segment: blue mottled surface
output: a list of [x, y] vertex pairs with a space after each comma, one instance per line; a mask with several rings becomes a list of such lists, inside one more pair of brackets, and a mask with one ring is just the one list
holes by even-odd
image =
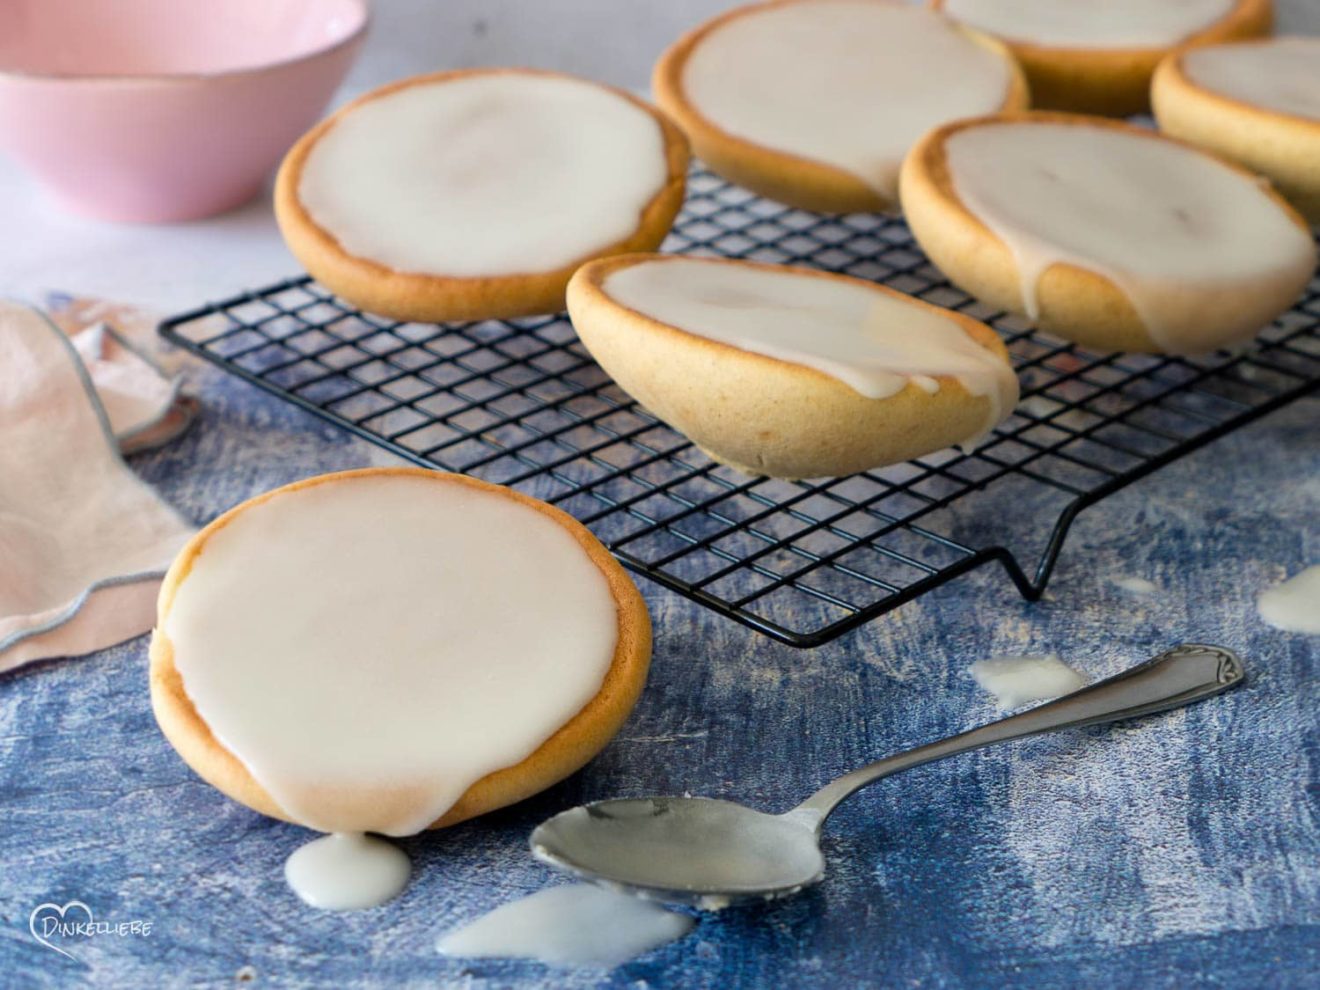
[[[39, 665], [0, 679], [0, 916], [0, 987], [233, 986], [242, 976], [267, 986], [647, 987], [766, 986], [1042, 987], [1315, 987], [1320, 970], [1319, 641], [1266, 628], [1253, 611], [1256, 592], [1320, 558], [1320, 447], [1316, 425], [1320, 404], [1310, 399], [1223, 440], [1083, 514], [1044, 603], [1026, 604], [990, 569], [955, 583], [813, 653], [784, 648], [646, 583], [658, 639], [650, 686], [626, 729], [588, 769], [538, 798], [470, 824], [408, 840], [416, 880], [397, 902], [343, 916], [308, 910], [283, 886], [282, 861], [307, 833], [247, 811], [198, 781], [161, 738], [148, 708], [145, 638], [88, 658]], [[783, 810], [833, 775], [877, 756], [984, 722], [996, 713], [965, 672], [971, 661], [998, 653], [1056, 651], [1094, 678], [1186, 639], [1229, 645], [1245, 655], [1251, 683], [1221, 699], [1126, 726], [1058, 735], [956, 758], [882, 783], [849, 801], [828, 827], [830, 873], [824, 886], [789, 903], [704, 917], [692, 936], [608, 974], [551, 971], [532, 963], [446, 960], [433, 951], [437, 935], [483, 911], [555, 880], [525, 853], [526, 833], [545, 816], [588, 798], [690, 790]], [[238, 382], [195, 368], [194, 384], [207, 403], [201, 422], [183, 441], [132, 463], [199, 523], [249, 495], [318, 471], [385, 462], [386, 456]], [[105, 921], [151, 920], [150, 937], [97, 937], [69, 946], [73, 961], [35, 943], [26, 926], [35, 905], [77, 898]], [[1164, 591], [1133, 596], [1111, 583], [1122, 576], [1148, 577]], [[1012, 501], [993, 498], [967, 527], [993, 526]]]

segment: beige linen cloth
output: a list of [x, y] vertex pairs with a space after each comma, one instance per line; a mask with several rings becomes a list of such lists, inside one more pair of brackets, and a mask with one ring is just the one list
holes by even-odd
[[35, 660], [84, 654], [133, 638], [151, 629], [160, 578], [193, 528], [126, 466], [119, 449], [142, 449], [177, 434], [192, 413], [179, 398], [176, 384], [108, 326], [97, 325], [69, 337], [40, 312], [19, 304], [0, 300], [0, 672]]

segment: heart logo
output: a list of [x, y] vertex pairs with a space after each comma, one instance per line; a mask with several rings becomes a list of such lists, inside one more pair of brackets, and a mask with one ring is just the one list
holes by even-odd
[[94, 922], [92, 910], [83, 902], [74, 899], [62, 906], [49, 902], [38, 905], [31, 913], [29, 923], [30, 932], [36, 941], [72, 960], [73, 956], [61, 947], [48, 941], [51, 936], [68, 933], [62, 930], [68, 925], [79, 923], [77, 918], [66, 920], [66, 913], [76, 908], [86, 914], [86, 924], [90, 927]]

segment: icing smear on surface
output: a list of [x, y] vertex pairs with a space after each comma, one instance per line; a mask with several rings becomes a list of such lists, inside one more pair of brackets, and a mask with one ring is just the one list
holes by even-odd
[[611, 968], [687, 934], [696, 925], [693, 918], [631, 895], [588, 884], [571, 884], [545, 889], [502, 906], [441, 938], [437, 948], [444, 954], [457, 957], [508, 957], [533, 959], [552, 966]]
[[1263, 592], [1258, 599], [1258, 611], [1262, 619], [1270, 625], [1286, 631], [1320, 635], [1320, 564], [1305, 569], [1281, 583]]
[[1113, 579], [1113, 584], [1123, 590], [1136, 594], [1145, 595], [1154, 593], [1159, 590], [1159, 586], [1147, 579], [1134, 576], [1124, 576]]
[[1001, 710], [1013, 709], [1031, 702], [1048, 700], [1068, 694], [1080, 689], [1086, 685], [1085, 678], [1060, 660], [1056, 654], [1042, 656], [1005, 656], [978, 661], [970, 666], [970, 672], [978, 685], [995, 697]]
[[304, 845], [290, 855], [285, 864], [286, 881], [300, 899], [311, 906], [328, 910], [358, 910], [377, 906], [397, 896], [406, 886], [411, 870], [408, 856], [396, 846], [382, 839], [360, 833], [336, 833], [323, 836]]
[[786, 268], [779, 270], [694, 259], [666, 259], [636, 263], [616, 270], [606, 277], [601, 288], [614, 301], [669, 326], [753, 353], [812, 368], [837, 379], [864, 397], [878, 399], [895, 396], [910, 383], [931, 395], [939, 391], [941, 376], [955, 379], [970, 394], [987, 399], [986, 432], [1010, 413], [1019, 396], [1017, 378], [1007, 360], [979, 343], [950, 315], [885, 293], [865, 283], [822, 277]]

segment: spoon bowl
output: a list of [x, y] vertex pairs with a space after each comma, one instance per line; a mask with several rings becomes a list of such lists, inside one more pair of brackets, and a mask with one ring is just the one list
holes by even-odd
[[825, 861], [819, 849], [814, 816], [791, 812], [786, 815], [769, 815], [729, 801], [698, 797], [665, 797], [601, 801], [565, 811], [537, 827], [531, 838], [533, 856], [563, 871], [620, 888], [649, 899], [710, 909], [751, 901], [771, 900], [792, 895], [824, 878]]

